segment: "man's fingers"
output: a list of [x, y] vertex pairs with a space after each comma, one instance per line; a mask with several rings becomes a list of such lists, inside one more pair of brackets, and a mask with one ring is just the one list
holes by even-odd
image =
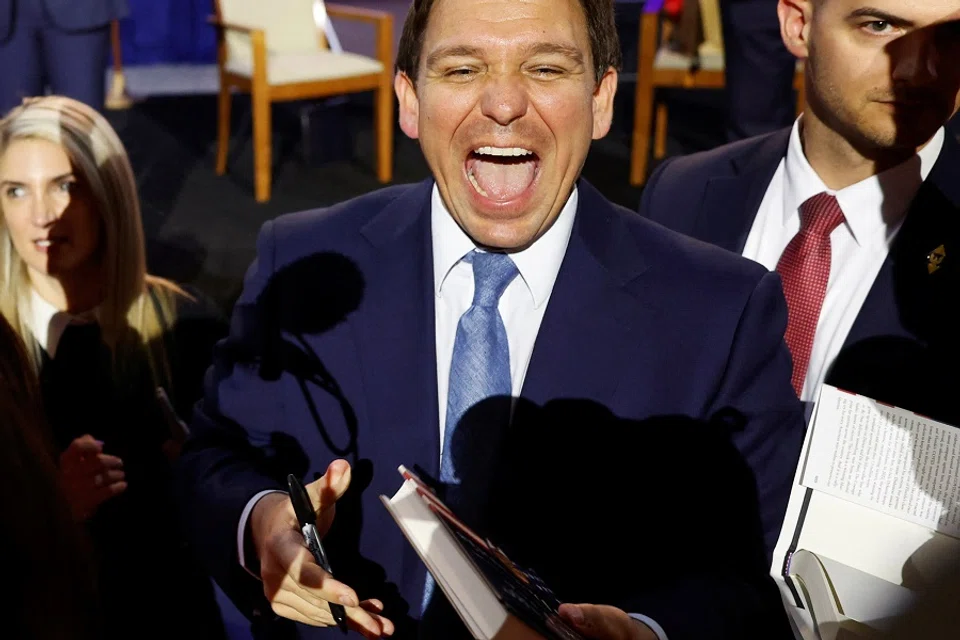
[[271, 603], [272, 610], [279, 616], [313, 626], [330, 626], [335, 623], [328, 610], [319, 608], [309, 604], [291, 592], [283, 590], [277, 593]]
[[[282, 552], [286, 556], [278, 558], [281, 566], [286, 568], [286, 576], [281, 584], [281, 588], [285, 587], [310, 602], [316, 603], [320, 601], [334, 602], [350, 607], [357, 607], [360, 601], [353, 589], [338, 581], [316, 564], [307, 548], [301, 542], [291, 545], [284, 545]], [[295, 538], [299, 536], [299, 532], [292, 532]]]
[[629, 640], [639, 637], [639, 625], [624, 612], [614, 607], [603, 605], [581, 604], [562, 604], [559, 609], [559, 614], [576, 629], [589, 638], [596, 640]]
[[[316, 565], [310, 565], [301, 570], [299, 581], [289, 574], [282, 584], [282, 587], [294, 593], [312, 605], [326, 609], [331, 601], [348, 607], [357, 605], [356, 596], [350, 588], [331, 577]], [[324, 576], [314, 575], [318, 572]]]
[[351, 467], [346, 460], [339, 459], [331, 462], [323, 476], [305, 486], [315, 511], [319, 514], [329, 508], [345, 493], [349, 486], [351, 478]]
[[[337, 625], [327, 606], [319, 607], [305, 600], [297, 594], [283, 588], [275, 596], [271, 605], [274, 612], [283, 617], [313, 626], [329, 627]], [[346, 608], [348, 626], [368, 638], [377, 638], [392, 635], [394, 631], [394, 624], [387, 619], [375, 614], [370, 614], [359, 607], [351, 608]]]
[[374, 599], [369, 599], [361, 602], [360, 606], [365, 610], [372, 613], [381, 613], [384, 609], [384, 605], [380, 600]]
[[[377, 638], [394, 633], [394, 623], [378, 614], [383, 608], [382, 603], [376, 600], [360, 603], [354, 590], [337, 580], [317, 565], [309, 552], [298, 539], [299, 534], [292, 530], [289, 544], [275, 546], [274, 567], [285, 573], [271, 598], [276, 614], [316, 626], [333, 626], [335, 622], [329, 609], [330, 603], [343, 604], [351, 628], [369, 638]], [[265, 578], [265, 586], [271, 581]]]
[[[360, 603], [355, 591], [345, 584], [337, 580], [317, 565], [308, 554], [308, 560], [299, 567], [299, 574], [298, 586], [314, 598], [318, 598], [324, 601], [337, 603], [347, 607], [357, 607]], [[298, 575], [298, 571], [292, 571], [293, 576]]]
[[370, 613], [362, 607], [355, 608], [346, 608], [349, 626], [363, 635], [367, 638], [377, 638], [392, 635], [394, 631], [394, 626], [392, 622], [386, 618], [375, 613]]

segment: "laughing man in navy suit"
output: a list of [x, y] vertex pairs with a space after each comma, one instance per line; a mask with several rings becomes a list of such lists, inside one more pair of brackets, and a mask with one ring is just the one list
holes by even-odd
[[[746, 259], [664, 229], [610, 203], [579, 176], [590, 145], [609, 131], [620, 60], [611, 0], [416, 0], [404, 25], [395, 84], [403, 132], [419, 141], [434, 178], [419, 184], [387, 188], [327, 209], [285, 215], [264, 225], [227, 340], [220, 344], [182, 461], [187, 522], [214, 575], [242, 610], [275, 634], [282, 626], [298, 637], [333, 637], [328, 602], [344, 603], [352, 627], [368, 636], [458, 638], [466, 635], [377, 496], [393, 494], [400, 484], [397, 466], [418, 467], [477, 529], [489, 535], [517, 562], [538, 572], [565, 603], [559, 611], [586, 636], [600, 639], [779, 638], [787, 627], [767, 567], [786, 502], [802, 435], [802, 409], [790, 386], [790, 360], [783, 338], [787, 312], [778, 277]], [[337, 580], [322, 571], [304, 549], [284, 487], [287, 472], [307, 478]]]

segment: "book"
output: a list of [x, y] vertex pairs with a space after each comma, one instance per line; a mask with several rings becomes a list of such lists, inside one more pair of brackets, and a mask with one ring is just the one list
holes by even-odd
[[868, 637], [884, 632], [917, 605], [918, 594], [937, 585], [944, 567], [951, 566], [960, 555], [960, 429], [868, 397], [823, 385], [807, 431], [772, 569], [801, 638]]
[[499, 548], [470, 529], [438, 498], [434, 491], [403, 465], [398, 469], [404, 481], [393, 497], [380, 496], [381, 500], [418, 554], [438, 586], [446, 596], [473, 637], [478, 640], [583, 640], [581, 636], [561, 619], [557, 612], [560, 602], [548, 587], [535, 574], [516, 565]]

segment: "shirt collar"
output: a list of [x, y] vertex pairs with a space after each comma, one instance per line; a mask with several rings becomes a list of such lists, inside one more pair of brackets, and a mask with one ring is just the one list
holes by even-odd
[[27, 320], [27, 327], [30, 331], [41, 348], [51, 357], [55, 357], [56, 350], [63, 333], [70, 324], [81, 324], [97, 321], [97, 309], [78, 315], [73, 315], [58, 309], [32, 288], [29, 304], [29, 311], [25, 316]]
[[[539, 308], [549, 298], [569, 242], [578, 204], [578, 191], [575, 187], [557, 218], [548, 230], [527, 248], [510, 254], [533, 301], [535, 308]], [[466, 234], [449, 213], [435, 183], [431, 198], [431, 216], [435, 294], [439, 297], [447, 277], [455, 265], [466, 255], [477, 247], [476, 243]]]
[[785, 179], [783, 217], [784, 225], [794, 216], [799, 216], [799, 206], [812, 196], [825, 192], [835, 195], [843, 212], [846, 223], [858, 245], [862, 246], [881, 226], [893, 230], [899, 224], [922, 183], [926, 180], [939, 156], [944, 142], [945, 131], [942, 126], [926, 145], [914, 156], [898, 165], [838, 191], [828, 189], [820, 177], [809, 163], [803, 151], [800, 136], [800, 117], [793, 125], [785, 159]]

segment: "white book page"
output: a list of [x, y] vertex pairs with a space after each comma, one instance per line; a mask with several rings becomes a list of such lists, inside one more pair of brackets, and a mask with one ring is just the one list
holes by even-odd
[[467, 627], [473, 637], [481, 640], [494, 638], [507, 621], [507, 612], [480, 572], [473, 564], [436, 514], [432, 512], [426, 501], [417, 491], [416, 482], [407, 479], [393, 497], [380, 496], [381, 500], [393, 517]]
[[896, 585], [903, 584], [905, 572], [909, 573], [916, 563], [918, 550], [934, 548], [940, 538], [951, 542], [955, 540], [935, 533], [929, 529], [897, 518], [892, 518], [865, 507], [823, 493], [814, 493], [809, 504], [797, 549], [806, 549]]
[[824, 384], [813, 423], [809, 427], [813, 431], [801, 480], [804, 486], [876, 511], [953, 536], [960, 535], [960, 430], [905, 410], [886, 405]]

